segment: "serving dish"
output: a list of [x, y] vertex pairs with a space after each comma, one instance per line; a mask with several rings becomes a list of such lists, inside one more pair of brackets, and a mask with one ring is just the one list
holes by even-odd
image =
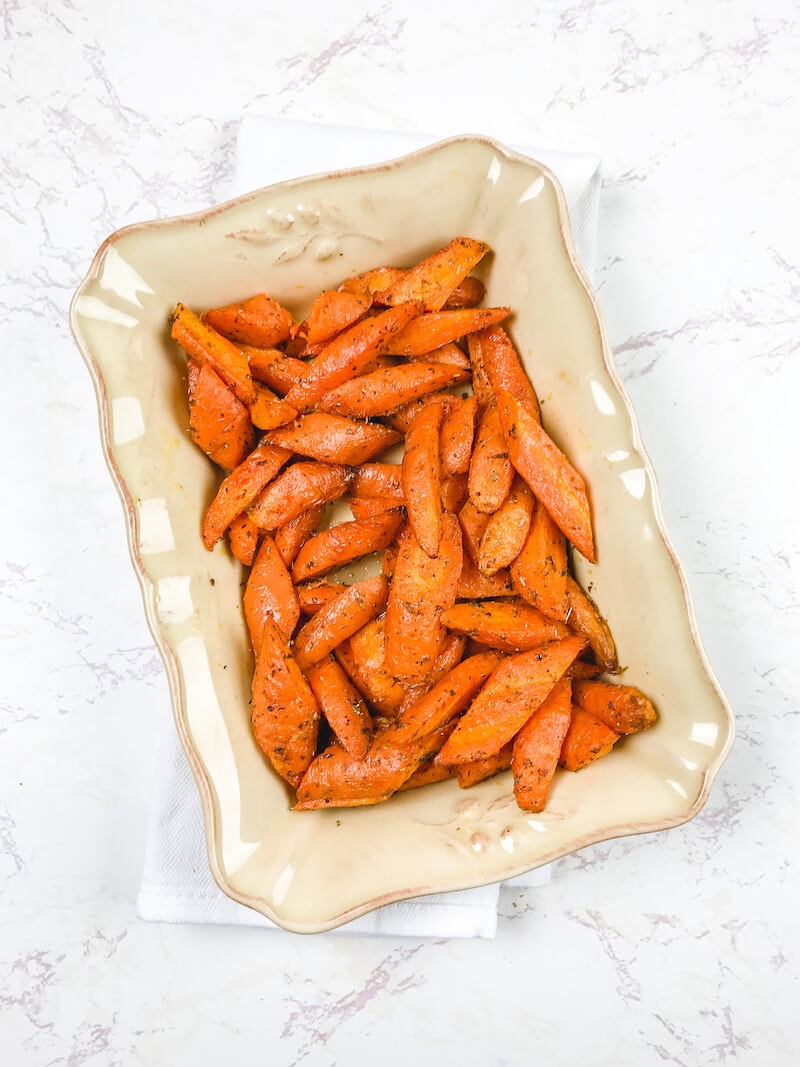
[[[148, 622], [164, 660], [180, 736], [196, 779], [204, 811], [210, 869], [224, 892], [292, 931], [327, 930], [388, 902], [433, 892], [467, 888], [511, 877], [594, 842], [679, 825], [698, 813], [734, 738], [733, 718], [702, 650], [683, 574], [664, 530], [652, 468], [643, 448], [631, 407], [613, 365], [597, 303], [574, 253], [563, 194], [550, 170], [487, 139], [458, 137], [384, 165], [285, 182], [198, 214], [126, 227], [105, 241], [73, 300], [70, 324], [95, 382], [104, 452], [125, 507], [131, 556], [142, 590]], [[600, 605], [615, 635], [625, 680], [653, 698], [661, 715], [656, 728], [628, 739], [607, 758], [576, 774], [558, 773], [544, 814], [518, 811], [506, 773], [463, 792], [453, 780], [397, 795], [382, 806], [292, 813], [290, 792], [272, 771], [249, 731], [249, 699], [252, 665], [241, 607], [242, 568], [222, 544], [209, 554], [198, 535], [201, 517], [216, 488], [216, 473], [187, 435], [185, 358], [168, 337], [168, 315], [178, 301], [200, 310], [266, 291], [302, 317], [315, 294], [370, 266], [411, 264], [460, 233], [488, 242], [495, 253], [478, 273], [487, 286], [486, 303], [512, 306], [511, 332], [540, 397], [547, 429], [586, 479], [592, 503], [598, 562], [575, 561], [578, 577]]]

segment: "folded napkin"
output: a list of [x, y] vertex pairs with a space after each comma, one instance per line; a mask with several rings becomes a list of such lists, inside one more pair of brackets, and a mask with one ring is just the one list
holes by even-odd
[[[208, 864], [202, 811], [195, 783], [172, 722], [166, 726], [157, 763], [143, 877], [137, 902], [138, 916], [149, 921], [246, 925], [277, 929], [267, 918], [227, 897], [214, 882]], [[233, 195], [300, 175], [383, 162], [437, 141], [438, 137], [317, 125], [273, 118], [261, 112], [257, 101], [244, 113], [238, 133]], [[496, 933], [499, 883], [477, 889], [432, 895], [385, 906], [334, 931], [339, 934], [492, 938]], [[595, 265], [600, 162], [594, 157], [557, 153], [541, 149], [516, 148], [550, 167], [560, 180], [567, 199], [576, 249], [587, 272], [591, 278]], [[546, 885], [550, 878], [550, 868], [545, 866], [502, 885], [523, 888]]]

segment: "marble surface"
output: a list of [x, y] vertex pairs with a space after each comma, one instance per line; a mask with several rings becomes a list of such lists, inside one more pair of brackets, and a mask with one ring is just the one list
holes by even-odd
[[[14, 1065], [216, 1064], [225, 1057], [317, 1067], [370, 1062], [488, 1064], [796, 1064], [800, 1058], [798, 881], [800, 810], [798, 507], [794, 475], [800, 244], [796, 5], [789, 0], [640, 6], [615, 0], [523, 5], [501, 0], [478, 18], [451, 1], [424, 10], [352, 0], [277, 9], [243, 0], [232, 17], [208, 2], [102, 4], [96, 0], [7, 1], [2, 8], [0, 79], [4, 134], [0, 210], [0, 313], [4, 326], [5, 446], [0, 451], [5, 498], [0, 534], [0, 843], [0, 1059]], [[439, 133], [474, 132], [603, 156], [599, 288], [612, 343], [659, 477], [666, 524], [687, 572], [706, 649], [737, 715], [739, 738], [702, 814], [685, 828], [594, 847], [559, 863], [549, 888], [506, 896], [495, 942], [306, 938], [243, 929], [157, 926], [134, 918], [156, 737], [169, 708], [164, 673], [146, 628], [125, 545], [121, 509], [101, 456], [91, 384], [67, 331], [67, 302], [99, 242], [122, 223], [205, 207], [226, 195], [238, 113], [256, 95], [283, 116]]]

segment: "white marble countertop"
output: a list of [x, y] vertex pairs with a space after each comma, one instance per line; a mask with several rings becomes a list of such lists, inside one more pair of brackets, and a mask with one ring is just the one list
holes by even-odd
[[[0, 243], [6, 420], [0, 459], [5, 496], [0, 542], [2, 695], [0, 702], [0, 1060], [10, 1065], [84, 1065], [262, 1063], [321, 1065], [381, 1063], [688, 1065], [800, 1062], [798, 878], [800, 811], [798, 507], [795, 482], [800, 254], [796, 5], [789, 0], [700, 4], [679, 0], [666, 11], [609, 0], [527, 5], [501, 0], [478, 17], [451, 1], [410, 17], [404, 5], [353, 0], [279, 8], [246, 0], [229, 11], [205, 2], [107, 4], [92, 0], [4, 4], [0, 56], [4, 127]], [[165, 676], [146, 627], [125, 544], [121, 508], [101, 455], [92, 386], [67, 329], [67, 302], [101, 240], [123, 223], [206, 207], [227, 193], [238, 114], [257, 95], [281, 116], [448, 134], [480, 131], [504, 141], [599, 153], [603, 158], [599, 290], [616, 355], [659, 478], [666, 522], [689, 579], [706, 649], [737, 716], [739, 737], [701, 816], [681, 829], [592, 847], [558, 864], [549, 888], [506, 896], [495, 942], [299, 937], [249, 929], [149, 925], [134, 917], [157, 735], [169, 709]]]

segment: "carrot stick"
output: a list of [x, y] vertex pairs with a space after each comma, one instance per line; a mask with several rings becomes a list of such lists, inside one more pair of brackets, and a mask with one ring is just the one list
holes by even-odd
[[437, 763], [433, 757], [421, 763], [413, 774], [398, 788], [398, 792], [436, 783], [454, 776], [455, 769]]
[[500, 663], [446, 741], [437, 759], [445, 763], [464, 763], [496, 754], [517, 732], [540, 705], [583, 647], [583, 639], [571, 637], [505, 659]]
[[350, 494], [355, 497], [380, 497], [394, 500], [398, 504], [405, 504], [405, 499], [402, 486], [402, 471], [401, 464], [376, 463], [369, 463], [361, 465], [355, 472], [350, 488]]
[[586, 594], [574, 579], [568, 575], [566, 579], [566, 594], [567, 610], [565, 616], [567, 622], [571, 629], [585, 638], [595, 655], [604, 672], [613, 674], [619, 672], [619, 667], [614, 640], [608, 625], [601, 615], [593, 600]]
[[284, 400], [275, 395], [268, 387], [257, 382], [254, 386], [255, 392], [255, 400], [250, 406], [250, 417], [253, 424], [261, 430], [273, 430], [290, 422], [297, 416], [297, 411]]
[[373, 299], [364, 291], [358, 294], [345, 291], [332, 291], [328, 290], [321, 293], [314, 301], [305, 320], [301, 323], [295, 335], [305, 340], [308, 345], [314, 345], [328, 341], [360, 319], [369, 309]]
[[388, 599], [386, 617], [386, 664], [397, 677], [406, 682], [418, 681], [427, 673], [440, 651], [445, 636], [440, 614], [453, 605], [462, 566], [462, 551], [460, 527], [454, 516], [446, 513], [442, 517], [442, 533], [437, 557], [431, 559], [420, 545], [410, 525], [405, 528], [399, 539], [398, 554]]
[[249, 519], [245, 513], [235, 519], [231, 524], [228, 531], [229, 542], [232, 553], [238, 560], [247, 566], [252, 564], [258, 542], [260, 531]]
[[653, 726], [657, 719], [657, 713], [652, 703], [641, 691], [634, 687], [590, 680], [575, 680], [572, 684], [572, 698], [575, 704], [595, 717], [619, 734], [630, 734], [642, 731]]
[[274, 431], [268, 438], [271, 442], [296, 453], [327, 463], [356, 466], [369, 460], [401, 439], [401, 434], [385, 426], [361, 422], [328, 413], [312, 412], [299, 417], [290, 425]]
[[459, 787], [463, 789], [471, 787], [510, 767], [512, 762], [513, 748], [512, 743], [506, 743], [497, 754], [457, 765], [455, 769]]
[[205, 319], [212, 328], [230, 340], [239, 344], [254, 345], [266, 348], [279, 344], [290, 336], [293, 320], [288, 310], [265, 294], [258, 294], [246, 300], [206, 311]]
[[564, 740], [559, 759], [560, 765], [570, 771], [577, 771], [610, 752], [613, 746], [621, 736], [594, 716], [581, 708], [573, 705], [571, 723]]
[[435, 392], [421, 397], [403, 405], [385, 416], [386, 420], [391, 427], [403, 434], [407, 433], [413, 419], [421, 408], [430, 403], [443, 403], [447, 411], [455, 403], [457, 399], [447, 392]]
[[284, 397], [295, 383], [306, 376], [310, 370], [309, 365], [298, 359], [293, 358], [276, 348], [263, 349], [251, 346], [243, 346], [242, 350], [247, 357], [251, 375]]
[[502, 569], [489, 578], [485, 577], [481, 574], [469, 553], [465, 552], [463, 562], [462, 570], [457, 589], [457, 599], [462, 600], [479, 600], [487, 598], [512, 597], [515, 593], [510, 573], [507, 569]]
[[444, 476], [467, 473], [469, 469], [475, 432], [477, 409], [477, 403], [473, 395], [463, 400], [458, 400], [444, 418], [441, 429], [440, 444], [441, 469]]
[[262, 529], [273, 530], [295, 518], [308, 508], [313, 508], [339, 498], [346, 493], [351, 474], [350, 469], [345, 466], [310, 462], [296, 462], [268, 485], [250, 506], [249, 515], [252, 521]]
[[300, 612], [298, 598], [289, 574], [272, 538], [265, 534], [257, 553], [244, 592], [244, 613], [253, 648], [258, 650], [266, 616], [271, 617], [283, 639], [289, 642], [299, 620]]
[[355, 518], [360, 518], [377, 515], [398, 507], [397, 501], [391, 498], [385, 497], [356, 497], [348, 500], [348, 506]]
[[426, 311], [438, 311], [443, 306], [454, 290], [489, 250], [487, 245], [469, 238], [459, 237], [403, 274], [376, 299], [391, 305], [397, 305], [409, 300], [423, 301]]
[[541, 705], [521, 728], [513, 741], [513, 756], [511, 764], [514, 778], [514, 795], [521, 810], [540, 812], [544, 809], [549, 789], [557, 767], [563, 743], [571, 722], [571, 686], [568, 678], [562, 678], [557, 682]]
[[479, 511], [468, 499], [459, 512], [459, 520], [462, 530], [464, 547], [473, 561], [478, 563], [480, 544], [481, 540], [489, 522], [490, 516]]
[[467, 380], [469, 376], [468, 372], [448, 364], [438, 364], [419, 361], [381, 369], [351, 379], [327, 392], [318, 402], [318, 409], [354, 418], [368, 418], [387, 414], [399, 407], [428, 394]]
[[248, 508], [251, 503], [291, 456], [290, 452], [265, 443], [260, 443], [223, 481], [205, 516], [202, 531], [203, 540], [207, 548], [212, 548], [235, 518]]
[[398, 710], [400, 715], [419, 700], [461, 661], [468, 640], [460, 634], [450, 633], [443, 641], [440, 651], [429, 672], [419, 681], [405, 685], [403, 700]]
[[545, 508], [537, 502], [534, 509], [527, 537], [517, 558], [510, 567], [515, 589], [527, 601], [547, 616], [564, 621], [567, 615], [567, 592], [568, 570], [565, 538]]
[[415, 318], [386, 342], [381, 349], [387, 354], [409, 357], [419, 357], [457, 339], [498, 322], [509, 315], [511, 309], [507, 307], [491, 308], [472, 308], [428, 313]]
[[256, 398], [247, 357], [238, 348], [179, 302], [170, 320], [171, 336], [189, 355], [199, 362], [209, 364], [243, 403], [250, 404]]
[[521, 404], [527, 408], [531, 415], [540, 421], [538, 400], [532, 384], [521, 363], [517, 351], [503, 328], [498, 325], [492, 325], [476, 334], [474, 343], [480, 347], [482, 365], [495, 396], [504, 390], [508, 392]]
[[327, 605], [347, 588], [345, 584], [332, 582], [323, 579], [301, 584], [295, 586], [298, 597], [301, 612], [307, 615], [312, 615]]
[[565, 535], [590, 562], [595, 560], [589, 504], [583, 479], [539, 424], [530, 411], [505, 390], [499, 394], [499, 409], [504, 434], [507, 441], [509, 459]]
[[403, 702], [404, 690], [397, 678], [387, 670], [385, 658], [385, 614], [368, 623], [349, 640], [335, 650], [335, 656], [354, 684], [374, 709], [382, 715], [392, 718], [396, 715]]
[[254, 440], [253, 430], [248, 409], [208, 364], [188, 359], [188, 384], [189, 428], [192, 439], [212, 460], [228, 472], [242, 462], [253, 446]]
[[388, 581], [382, 574], [348, 586], [327, 604], [319, 609], [298, 633], [294, 643], [294, 655], [299, 666], [304, 670], [328, 656], [336, 647], [352, 636], [384, 608], [388, 592]]
[[475, 508], [484, 513], [490, 514], [497, 511], [507, 497], [514, 479], [514, 471], [509, 456], [509, 448], [504, 435], [499, 411], [496, 404], [484, 409], [480, 417], [469, 472], [469, 497]]
[[403, 522], [402, 510], [396, 509], [381, 515], [340, 523], [327, 530], [321, 531], [307, 541], [300, 550], [293, 566], [292, 573], [295, 582], [304, 581], [345, 565], [355, 559], [383, 549], [392, 541]]
[[440, 432], [444, 411], [442, 405], [430, 404], [420, 410], [413, 420], [406, 436], [405, 447], [401, 468], [402, 484], [409, 520], [419, 544], [429, 556], [437, 556], [441, 537], [442, 507], [440, 496], [440, 475], [439, 454]]
[[368, 751], [372, 735], [372, 721], [368, 709], [359, 693], [335, 659], [329, 655], [309, 668], [306, 674], [309, 684], [336, 739], [345, 751], [356, 759], [363, 759]]
[[480, 543], [478, 562], [479, 570], [485, 575], [490, 576], [502, 568], [508, 566], [514, 562], [525, 544], [529, 530], [535, 501], [527, 485], [517, 476], [507, 498], [496, 512], [491, 515]]
[[457, 287], [453, 290], [445, 304], [443, 309], [456, 309], [464, 307], [474, 307], [481, 303], [485, 294], [485, 288], [482, 282], [476, 277], [468, 276], [461, 281]]
[[325, 508], [325, 504], [319, 504], [304, 511], [299, 515], [279, 526], [274, 533], [275, 543], [287, 568], [291, 566], [302, 546], [308, 538], [318, 527], [322, 519]]
[[480, 410], [496, 404], [497, 399], [488, 377], [483, 361], [481, 341], [478, 334], [470, 334], [467, 339], [467, 344], [472, 370], [473, 392]]
[[420, 308], [418, 303], [410, 302], [391, 308], [373, 317], [362, 319], [331, 341], [313, 362], [307, 375], [292, 386], [286, 397], [287, 402], [301, 411], [308, 411], [315, 407], [324, 396], [359, 373], [378, 350], [379, 346], [417, 314]]
[[442, 614], [442, 622], [448, 629], [457, 631], [490, 647], [509, 652], [520, 652], [534, 648], [551, 641], [563, 639], [571, 635], [567, 626], [544, 616], [528, 604], [515, 600], [485, 600], [472, 602], [459, 602]]
[[253, 683], [252, 727], [256, 741], [268, 757], [278, 774], [296, 787], [310, 765], [315, 753], [320, 711], [316, 699], [289, 651], [288, 647], [270, 616], [266, 616], [257, 655]]

